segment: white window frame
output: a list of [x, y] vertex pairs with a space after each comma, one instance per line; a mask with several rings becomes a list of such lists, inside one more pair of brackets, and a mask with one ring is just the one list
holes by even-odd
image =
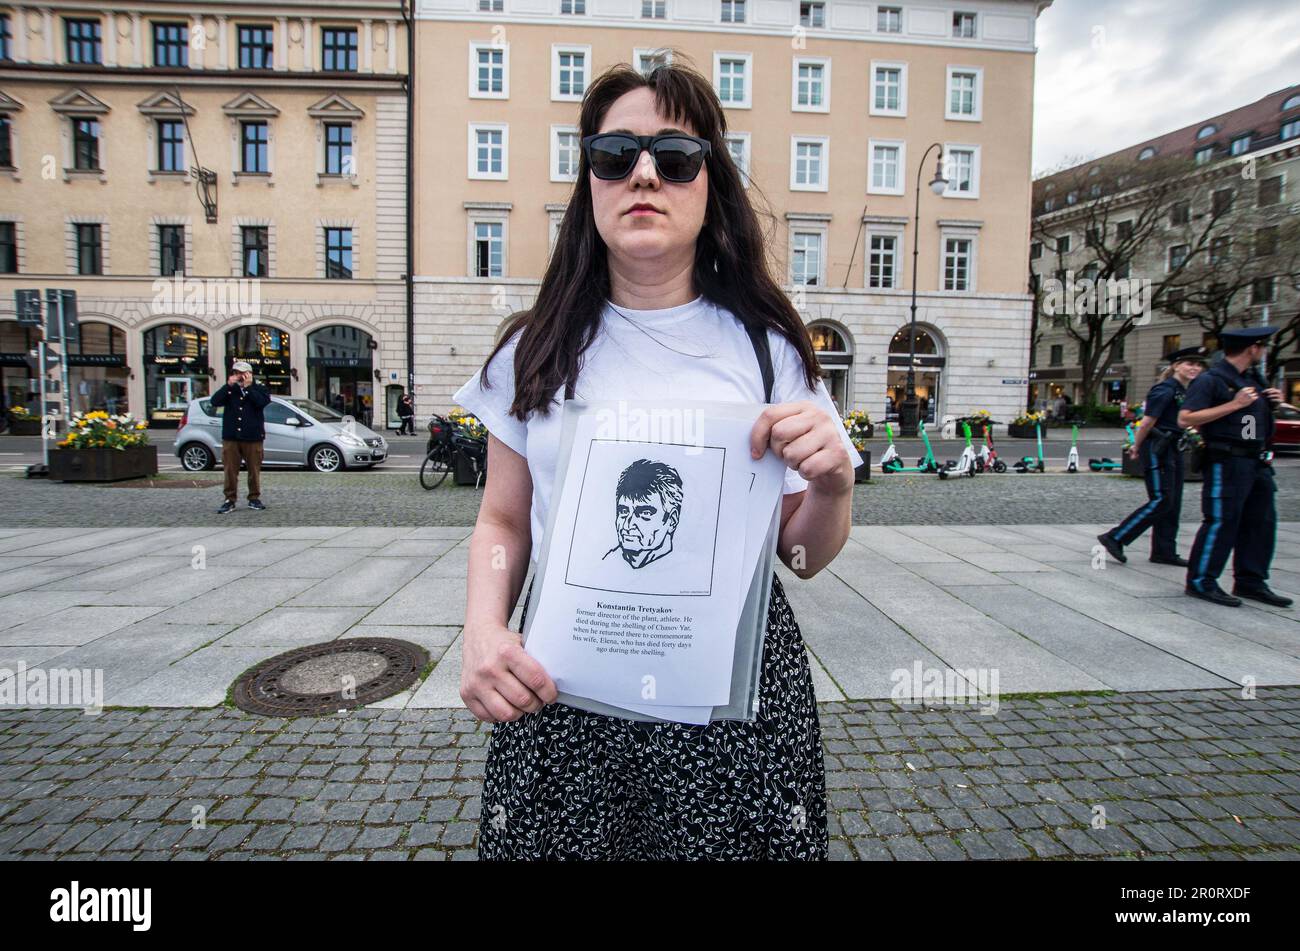
[[577, 168], [580, 163], [581, 145], [575, 144], [575, 159], [574, 171], [573, 175], [564, 175], [559, 170], [559, 164], [560, 150], [559, 137], [561, 133], [572, 133], [575, 137], [575, 143], [580, 129], [575, 125], [561, 125], [551, 124], [550, 129], [550, 182], [574, 182], [577, 178]]
[[[469, 122], [468, 130], [467, 178], [474, 180], [509, 180], [509, 127], [507, 123], [489, 122]], [[502, 173], [479, 172], [477, 168], [477, 135], [478, 131], [502, 131]]]
[[748, 189], [752, 178], [752, 141], [750, 132], [740, 132], [730, 131], [725, 137], [728, 142], [734, 140], [742, 143], [742, 163], [739, 167], [742, 183]]
[[[946, 70], [945, 97], [945, 118], [949, 120], [975, 122], [982, 121], [983, 89], [983, 81], [984, 71], [982, 67], [955, 65], [947, 65]], [[967, 114], [954, 112], [951, 110], [954, 73], [975, 74], [973, 113]]]
[[[967, 229], [945, 228], [941, 227], [940, 236], [938, 287], [942, 293], [953, 294], [972, 294], [976, 292], [978, 285], [978, 237], [976, 233]], [[969, 242], [969, 250], [967, 264], [967, 287], [961, 290], [945, 288], [945, 273], [948, 254], [947, 246], [948, 240], [964, 240]]]
[[[967, 9], [953, 8], [949, 20], [949, 39], [974, 40], [979, 40], [981, 37], [981, 17], [978, 11]], [[953, 25], [950, 20], [958, 14], [972, 18], [972, 36], [966, 36], [952, 32]]]
[[[967, 143], [944, 143], [945, 177], [949, 179], [949, 183], [942, 196], [946, 198], [965, 199], [978, 199], [980, 195], [981, 157], [981, 146]], [[953, 167], [950, 157], [953, 150], [968, 151], [972, 153], [971, 183], [971, 190], [967, 192], [960, 192], [953, 188], [956, 180], [952, 171]]]
[[[905, 191], [906, 166], [906, 141], [901, 139], [869, 139], [868, 145], [867, 194], [898, 195], [903, 195]], [[875, 155], [877, 147], [894, 147], [898, 149], [898, 164], [897, 187], [893, 188], [874, 186]]]
[[750, 0], [744, 0], [745, 4], [745, 19], [741, 21], [729, 20], [723, 20], [721, 16], [722, 8], [722, 2], [719, 2], [717, 8], [717, 23], [722, 26], [749, 25], [751, 22], [749, 14], [754, 11], [750, 5]]
[[[713, 77], [714, 87], [724, 108], [739, 109], [751, 109], [753, 100], [754, 77], [753, 52], [715, 51], [713, 55]], [[739, 60], [745, 62], [745, 70], [744, 97], [740, 102], [721, 100], [721, 65], [724, 60]]]
[[[906, 117], [908, 102], [908, 63], [899, 61], [884, 61], [872, 60], [870, 66], [868, 97], [869, 115], [880, 116]], [[899, 108], [895, 110], [876, 106], [876, 98], [875, 94], [877, 81], [876, 75], [878, 69], [899, 69]]]
[[631, 63], [638, 72], [641, 72], [640, 60], [642, 56], [658, 55], [662, 55], [666, 65], [673, 63], [673, 52], [672, 48], [652, 47], [649, 48], [634, 48]]
[[[469, 98], [478, 99], [509, 99], [510, 65], [509, 43], [480, 42], [470, 41], [469, 45], [468, 80]], [[502, 65], [503, 77], [501, 93], [479, 91], [478, 86], [478, 52], [482, 49], [500, 50], [502, 54]]]
[[547, 203], [546, 208], [548, 219], [548, 244], [547, 261], [549, 262], [554, 253], [563, 219], [567, 209], [567, 203]]
[[[872, 21], [872, 31], [881, 35], [901, 35], [904, 31], [905, 12], [901, 3], [891, 3], [889, 4], [879, 4], [874, 7], [874, 17]], [[882, 9], [895, 10], [898, 14], [898, 29], [891, 31], [879, 30], [880, 14]]]
[[[551, 45], [551, 101], [564, 102], [580, 102], [592, 80], [592, 47], [589, 45], [556, 43]], [[584, 79], [583, 92], [575, 94], [560, 94], [560, 57], [561, 53], [578, 54], [583, 55], [583, 75]]]
[[[506, 216], [498, 216], [473, 211], [469, 216], [468, 253], [467, 274], [471, 279], [485, 281], [500, 280], [508, 275], [508, 220]], [[477, 275], [476, 270], [476, 229], [478, 224], [495, 224], [501, 226], [501, 275]]]
[[[864, 288], [870, 291], [891, 290], [904, 290], [905, 225], [901, 222], [897, 224], [875, 223], [868, 222], [866, 230], [866, 239], [864, 243], [864, 269], [863, 274]], [[874, 287], [870, 284], [871, 252], [872, 239], [876, 237], [894, 238], [895, 244], [893, 283], [887, 287]]]
[[[830, 136], [804, 135], [791, 135], [789, 186], [791, 191], [810, 191], [827, 192], [829, 188], [829, 148]], [[813, 142], [822, 146], [819, 164], [819, 181], [814, 184], [800, 184], [796, 183], [797, 167], [797, 152], [799, 144], [812, 144]]]
[[[796, 219], [789, 220], [788, 243], [787, 282], [792, 288], [805, 287], [824, 288], [826, 283], [827, 226], [824, 221]], [[797, 234], [815, 235], [818, 240], [817, 282], [813, 284], [802, 284], [794, 282], [795, 238]]]
[[[831, 83], [831, 58], [815, 56], [794, 56], [792, 63], [791, 110], [795, 112], [829, 113], [830, 109]], [[822, 79], [823, 101], [821, 106], [801, 105], [798, 101], [799, 71], [801, 66], [806, 64], [822, 67]]]

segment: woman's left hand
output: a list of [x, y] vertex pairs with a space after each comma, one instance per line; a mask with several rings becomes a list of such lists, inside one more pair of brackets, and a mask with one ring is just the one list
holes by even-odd
[[851, 491], [854, 483], [854, 472], [841, 435], [842, 423], [811, 400], [768, 405], [758, 417], [751, 433], [751, 454], [754, 459], [760, 458], [768, 447], [792, 469], [820, 490], [833, 493]]

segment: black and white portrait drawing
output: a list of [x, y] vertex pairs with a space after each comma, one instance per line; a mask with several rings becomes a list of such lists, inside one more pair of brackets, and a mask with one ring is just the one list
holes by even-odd
[[723, 447], [705, 447], [671, 443], [593, 439], [588, 445], [565, 577], [566, 583], [611, 592], [663, 595], [707, 595], [712, 589], [719, 544], [718, 534], [725, 453]]
[[682, 479], [676, 470], [663, 463], [639, 458], [621, 473], [616, 487], [614, 527], [618, 542], [603, 555], [602, 559], [618, 553], [630, 567], [639, 568], [670, 554], [673, 549], [673, 535], [679, 523], [683, 497]]

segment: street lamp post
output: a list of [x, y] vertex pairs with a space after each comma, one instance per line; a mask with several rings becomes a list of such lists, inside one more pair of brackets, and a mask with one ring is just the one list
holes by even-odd
[[930, 144], [919, 163], [916, 181], [915, 216], [909, 338], [909, 358], [904, 399], [900, 407], [899, 421], [900, 435], [913, 437], [918, 433], [919, 405], [915, 388], [917, 289], [917, 275], [920, 222], [920, 199], [921, 173], [930, 152], [937, 148], [939, 152], [936, 161], [934, 177], [929, 184], [933, 193], [939, 195], [943, 193], [948, 183], [943, 174], [943, 146], [938, 142]]

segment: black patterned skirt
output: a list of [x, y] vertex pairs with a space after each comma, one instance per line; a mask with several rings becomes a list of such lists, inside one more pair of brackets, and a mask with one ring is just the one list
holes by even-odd
[[479, 857], [484, 860], [555, 859], [672, 860], [717, 859], [825, 860], [828, 848], [825, 778], [819, 723], [810, 671], [801, 634], [779, 578], [774, 574], [767, 618], [758, 718], [751, 722], [724, 720], [702, 725], [635, 721], [583, 711], [558, 702], [493, 728], [487, 754], [479, 835]]

